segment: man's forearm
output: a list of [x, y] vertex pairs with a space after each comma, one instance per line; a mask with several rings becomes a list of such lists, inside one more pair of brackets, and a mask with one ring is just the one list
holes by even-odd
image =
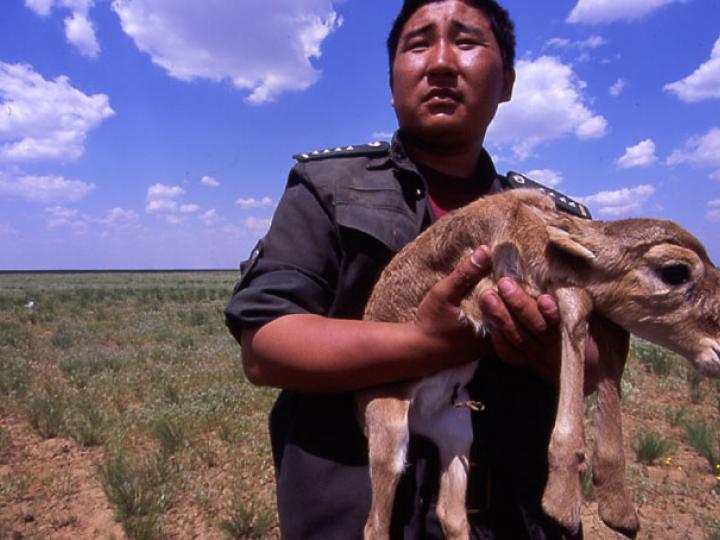
[[388, 323], [365, 321], [331, 319], [317, 315], [305, 314], [284, 316], [257, 329], [245, 329], [242, 334], [242, 351], [244, 368], [249, 379], [256, 384], [309, 392], [327, 392], [346, 391], [425, 376], [445, 368], [479, 358], [482, 354], [479, 340], [473, 343], [477, 352], [452, 354], [445, 339], [426, 334], [413, 323]]

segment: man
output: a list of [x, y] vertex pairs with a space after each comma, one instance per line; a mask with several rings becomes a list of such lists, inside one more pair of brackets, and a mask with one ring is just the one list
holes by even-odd
[[[488, 292], [482, 297], [482, 309], [494, 328], [489, 339], [478, 337], [458, 322], [458, 302], [491, 267], [488, 250], [482, 246], [427, 294], [413, 323], [362, 322], [363, 308], [378, 275], [394, 254], [439, 216], [479, 197], [508, 188], [483, 149], [484, 136], [499, 104], [510, 99], [514, 80], [514, 30], [507, 13], [493, 0], [406, 0], [388, 39], [393, 104], [400, 127], [391, 145], [381, 144], [298, 156], [270, 229], [247, 262], [226, 312], [229, 329], [241, 343], [244, 368], [250, 382], [283, 388], [271, 415], [270, 428], [276, 469], [280, 523], [283, 539], [332, 539], [359, 538], [368, 513], [370, 496], [366, 443], [354, 415], [352, 390], [426, 375], [481, 357], [481, 364], [471, 386], [472, 397], [484, 403], [487, 411], [475, 414], [468, 506], [473, 538], [560, 538], [560, 530], [542, 514], [540, 501], [547, 472], [546, 449], [554, 414], [557, 373], [557, 304], [549, 294], [532, 299], [509, 277], [499, 281], [500, 293]], [[443, 538], [433, 509], [438, 483], [437, 455], [434, 446], [419, 436], [411, 441], [407, 467], [396, 496], [391, 538]]]

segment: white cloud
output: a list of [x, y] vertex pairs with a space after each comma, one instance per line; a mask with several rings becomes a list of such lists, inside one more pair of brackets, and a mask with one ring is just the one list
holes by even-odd
[[374, 141], [383, 140], [391, 140], [394, 135], [394, 132], [390, 131], [374, 131], [370, 136], [370, 140]]
[[74, 209], [69, 209], [59, 206], [57, 206], [45, 209], [47, 226], [53, 228], [64, 226], [79, 225], [83, 222], [78, 221], [78, 210]]
[[175, 200], [185, 195], [185, 190], [178, 186], [173, 186], [157, 183], [149, 187], [146, 195], [147, 203], [145, 207], [145, 212], [149, 214], [160, 214], [161, 219], [170, 224], [175, 225], [183, 222], [186, 219], [178, 214], [188, 214], [197, 213], [200, 209], [199, 205], [191, 203], [180, 204]]
[[[668, 165], [687, 164], [699, 167], [707, 167], [711, 168], [720, 167], [720, 127], [713, 127], [706, 134], [693, 137], [686, 141], [682, 147], [673, 151], [667, 160]], [[720, 176], [720, 170], [712, 174], [713, 179]]]
[[174, 199], [184, 195], [185, 191], [179, 186], [170, 186], [158, 183], [148, 187], [147, 200], [150, 201], [165, 199]]
[[215, 224], [219, 218], [216, 209], [210, 209], [202, 214], [201, 218], [205, 225], [209, 226]]
[[54, 3], [54, 0], [25, 0], [25, 6], [35, 11], [39, 15], [44, 16], [48, 16], [52, 7]]
[[304, 90], [316, 82], [320, 75], [310, 62], [311, 58], [320, 58], [322, 42], [343, 23], [333, 8], [331, 0], [244, 0], [240, 2], [215, 2], [210, 9], [206, 3], [193, 0], [160, 1], [156, 0], [114, 0], [112, 6], [120, 19], [123, 29], [134, 41], [137, 47], [151, 56], [153, 62], [164, 68], [173, 77], [187, 81], [199, 78], [215, 81], [230, 80], [236, 87], [249, 90], [248, 102], [257, 104], [270, 101], [283, 92], [293, 90]]
[[617, 160], [618, 166], [622, 168], [631, 168], [649, 166], [657, 161], [657, 157], [655, 153], [656, 149], [655, 143], [650, 139], [646, 139], [634, 146], [627, 147], [624, 155]]
[[145, 208], [146, 213], [150, 214], [155, 213], [173, 212], [178, 209], [178, 205], [176, 201], [168, 199], [158, 199], [156, 200], [150, 200]]
[[574, 41], [564, 38], [553, 38], [547, 41], [544, 46], [543, 49], [552, 48], [557, 48], [562, 49], [573, 48], [582, 50], [585, 49], [593, 49], [607, 44], [607, 40], [601, 36], [597, 35], [593, 35], [583, 40]]
[[97, 220], [101, 223], [111, 226], [119, 226], [135, 223], [140, 219], [137, 213], [131, 210], [127, 210], [117, 207], [109, 210], [104, 218]]
[[100, 46], [97, 40], [94, 27], [92, 23], [87, 16], [75, 11], [72, 16], [65, 19], [65, 24], [66, 36], [69, 42], [78, 48], [81, 54], [92, 58], [97, 57], [100, 52]]
[[181, 205], [179, 209], [181, 213], [195, 213], [199, 211], [200, 209], [199, 205], [195, 204], [183, 204], [185, 205]]
[[200, 182], [204, 185], [210, 187], [216, 187], [220, 186], [220, 184], [214, 177], [205, 175], [201, 178]]
[[245, 209], [252, 208], [259, 208], [268, 207], [272, 206], [273, 202], [271, 198], [266, 196], [259, 200], [254, 198], [241, 198], [236, 200], [235, 203], [240, 207]]
[[582, 62], [586, 62], [591, 60], [591, 56], [590, 51], [607, 44], [607, 40], [601, 36], [597, 35], [593, 35], [583, 40], [572, 41], [565, 38], [553, 38], [545, 43], [542, 50], [555, 49], [564, 52], [572, 52], [579, 53], [575, 61]]
[[718, 38], [713, 47], [710, 59], [699, 67], [690, 75], [684, 79], [665, 85], [664, 89], [669, 92], [674, 92], [683, 102], [695, 102], [707, 99], [720, 98], [720, 38]]
[[717, 200], [712, 200], [707, 203], [710, 209], [706, 214], [706, 219], [714, 223], [720, 222], [720, 199], [715, 199]]
[[609, 91], [610, 95], [616, 97], [620, 96], [624, 89], [626, 85], [626, 81], [624, 79], [620, 78], [610, 87]]
[[614, 218], [630, 214], [642, 208], [645, 203], [655, 192], [655, 188], [650, 185], [641, 185], [634, 188], [625, 188], [614, 191], [605, 191], [586, 197], [579, 197], [578, 200], [590, 207], [594, 207], [599, 208], [593, 213]]
[[711, 173], [710, 177], [711, 179], [720, 181], [720, 170]]
[[18, 64], [8, 64], [0, 62], [0, 147], [0, 162], [18, 162], [36, 160], [75, 160], [84, 153], [84, 142], [89, 131], [99, 126], [102, 121], [114, 114], [108, 103], [108, 95], [100, 94], [89, 96], [72, 86], [67, 77], [61, 76], [51, 81], [46, 80], [28, 65]]
[[243, 220], [242, 224], [249, 232], [257, 234], [264, 234], [269, 228], [272, 220], [265, 218], [261, 218], [249, 217]]
[[71, 11], [71, 15], [64, 19], [66, 39], [84, 55], [93, 58], [99, 54], [100, 48], [93, 24], [87, 15], [94, 4], [94, 0], [25, 0], [25, 5], [41, 16], [49, 17], [52, 7], [65, 8]]
[[564, 179], [561, 174], [551, 169], [536, 169], [525, 173], [525, 176], [542, 184], [549, 187], [554, 187], [560, 185]]
[[637, 20], [647, 15], [653, 11], [663, 6], [684, 0], [579, 0], [568, 17], [566, 22], [573, 23], [604, 23], [622, 20]]
[[76, 202], [93, 190], [95, 185], [76, 180], [70, 180], [57, 176], [27, 176], [6, 174], [0, 171], [0, 197], [6, 197], [14, 199], [20, 199], [32, 202]]
[[521, 158], [528, 157], [536, 146], [542, 142], [558, 139], [571, 133], [582, 139], [602, 137], [606, 133], [607, 123], [605, 118], [592, 112], [588, 107], [583, 93], [586, 85], [579, 79], [570, 66], [553, 57], [543, 56], [533, 61], [524, 60], [517, 63], [517, 78], [512, 101], [501, 106], [488, 132], [488, 139], [492, 144], [499, 145], [512, 144], [516, 155]]

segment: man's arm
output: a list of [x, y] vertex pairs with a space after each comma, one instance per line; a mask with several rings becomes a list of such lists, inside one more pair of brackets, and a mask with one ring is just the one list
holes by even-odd
[[490, 269], [490, 259], [487, 248], [479, 248], [448, 276], [437, 283], [428, 293], [419, 307], [416, 320], [405, 323], [391, 323], [334, 319], [312, 314], [285, 315], [259, 328], [242, 330], [241, 338], [243, 363], [247, 376], [253, 383], [307, 392], [331, 392], [353, 390], [375, 385], [426, 376], [441, 370], [481, 358], [491, 352], [491, 345], [487, 339], [476, 335], [470, 327], [460, 322], [459, 302]]

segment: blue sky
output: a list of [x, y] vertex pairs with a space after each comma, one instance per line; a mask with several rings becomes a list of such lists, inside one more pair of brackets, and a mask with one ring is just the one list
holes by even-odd
[[[0, 269], [109, 269], [236, 268], [266, 229], [296, 153], [387, 138], [397, 126], [390, 104], [384, 40], [401, 0], [13, 0], [4, 0], [0, 17], [0, 246]], [[518, 170], [588, 203], [597, 219], [648, 216], [675, 220], [702, 239], [716, 264], [720, 260], [720, 4], [717, 0], [506, 0], [518, 31], [518, 77], [513, 102], [502, 106], [485, 142], [500, 171]]]

